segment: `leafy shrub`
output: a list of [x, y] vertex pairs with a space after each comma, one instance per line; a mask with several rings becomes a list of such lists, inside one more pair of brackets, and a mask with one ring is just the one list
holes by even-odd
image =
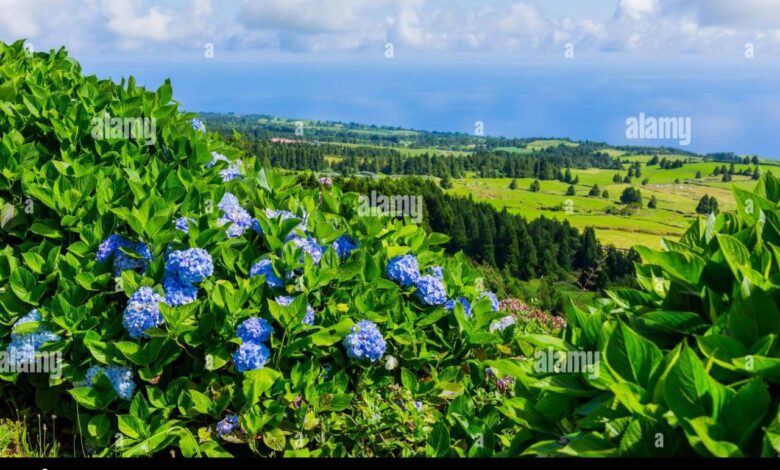
[[[679, 241], [666, 240], [663, 252], [637, 247], [643, 263], [636, 266], [639, 289], [620, 288], [607, 291], [608, 297], [584, 310], [570, 305], [567, 311], [567, 327], [562, 337], [541, 336], [523, 339], [534, 346], [535, 359], [505, 361], [494, 368], [516, 377], [515, 398], [506, 399], [502, 413], [528, 430], [523, 444], [514, 443], [522, 455], [633, 456], [691, 455], [712, 456], [777, 456], [780, 451], [780, 418], [777, 400], [780, 381], [780, 229], [780, 179], [765, 175], [753, 193], [735, 189], [738, 211], [696, 221]], [[562, 357], [564, 362], [545, 368]], [[583, 364], [587, 356], [597, 360]]]
[[[496, 298], [481, 291], [478, 274], [461, 255], [446, 258], [440, 248], [449, 238], [396, 219], [358, 216], [358, 196], [323, 181], [319, 188], [303, 189], [295, 176], [262, 171], [259, 162], [226, 145], [191, 114], [180, 114], [167, 81], [155, 93], [136, 86], [132, 78], [119, 84], [82, 75], [80, 66], [62, 50], [28, 55], [20, 42], [0, 47], [0, 205], [5, 206], [0, 257], [0, 351], [21, 337], [30, 354], [62, 353], [62, 374], [2, 373], [0, 384], [2, 395], [68, 422], [85, 447], [98, 455], [143, 456], [177, 448], [183, 456], [263, 454], [339, 456], [356, 455], [491, 455], [509, 452], [507, 444], [519, 430], [497, 411], [504, 393], [510, 393], [511, 378], [485, 374], [484, 360], [517, 354], [512, 338], [522, 333], [522, 325], [489, 328], [506, 315], [496, 311]], [[155, 118], [155, 135], [94, 138], [93, 118]], [[419, 278], [404, 287], [386, 277], [388, 260], [413, 255]], [[442, 306], [443, 297], [467, 299], [468, 313], [461, 302]]]

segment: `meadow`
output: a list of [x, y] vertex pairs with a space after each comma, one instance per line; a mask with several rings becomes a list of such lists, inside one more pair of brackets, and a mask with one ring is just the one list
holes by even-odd
[[[711, 176], [716, 167], [721, 167], [724, 163], [699, 161], [673, 169], [662, 169], [657, 165], [647, 166], [650, 155], [621, 156], [624, 161], [641, 163], [642, 177], [632, 179], [632, 184], [614, 183], [612, 178], [618, 173], [625, 177], [630, 164], [624, 163], [624, 170], [596, 169], [572, 170], [572, 175], [579, 178], [575, 196], [566, 196], [570, 184], [557, 181], [541, 181], [541, 192], [529, 191], [533, 178], [517, 178], [517, 189], [510, 190], [511, 178], [466, 178], [454, 181], [449, 193], [485, 201], [500, 209], [506, 208], [510, 213], [519, 214], [531, 220], [542, 217], [564, 220], [580, 229], [590, 226], [596, 229], [600, 242], [620, 248], [629, 248], [638, 244], [653, 248], [660, 248], [662, 238], [678, 238], [697, 216], [696, 208], [703, 195], [717, 198], [721, 210], [732, 210], [736, 207], [731, 188], [750, 189], [756, 184], [750, 177], [735, 175], [731, 182], [723, 183], [720, 176]], [[641, 189], [644, 207], [627, 216], [608, 214], [606, 208], [618, 206], [623, 191], [631, 186]], [[595, 183], [610, 194], [608, 199], [587, 196]], [[657, 209], [647, 209], [647, 203], [653, 195], [658, 201]], [[666, 157], [674, 161], [687, 157]], [[736, 165], [737, 173], [746, 165]], [[648, 180], [647, 185], [641, 185], [644, 179]], [[703, 177], [696, 179], [697, 172]]]

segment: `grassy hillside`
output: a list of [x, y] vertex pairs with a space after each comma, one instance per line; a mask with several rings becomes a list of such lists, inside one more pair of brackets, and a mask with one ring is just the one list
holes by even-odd
[[[612, 177], [619, 172], [614, 170], [592, 169], [574, 171], [573, 175], [579, 177], [579, 184], [575, 185], [576, 196], [566, 196], [569, 184], [557, 181], [541, 181], [541, 192], [536, 193], [529, 191], [533, 178], [517, 179], [518, 190], [509, 190], [511, 179], [506, 178], [498, 179], [467, 178], [453, 181], [453, 187], [448, 193], [484, 200], [499, 208], [508, 208], [509, 212], [522, 215], [530, 219], [545, 217], [568, 221], [577, 228], [594, 227], [601, 241], [623, 249], [638, 244], [659, 249], [661, 237], [678, 238], [696, 217], [696, 205], [705, 194], [714, 197], [719, 201], [721, 210], [730, 210], [736, 207], [731, 188], [750, 189], [756, 184], [748, 177], [735, 175], [731, 183], [723, 183], [720, 176], [710, 176], [716, 167], [722, 167], [722, 163], [709, 162], [687, 163], [681, 168], [667, 170], [643, 164], [651, 158], [647, 156], [625, 156], [625, 160], [642, 162], [642, 177], [634, 179], [632, 184], [615, 184]], [[633, 185], [641, 190], [645, 206], [630, 216], [609, 215], [606, 208], [616, 206], [624, 189]], [[594, 184], [609, 192], [609, 199], [587, 196]], [[659, 203], [656, 209], [647, 209], [647, 203], [653, 195]], [[567, 201], [572, 201], [571, 210], [565, 211]], [[629, 165], [625, 163], [622, 175], [626, 175]], [[736, 165], [737, 172], [743, 169], [745, 165]], [[646, 178], [649, 184], [643, 186], [641, 182]], [[696, 179], [697, 172], [701, 172], [702, 178]]]

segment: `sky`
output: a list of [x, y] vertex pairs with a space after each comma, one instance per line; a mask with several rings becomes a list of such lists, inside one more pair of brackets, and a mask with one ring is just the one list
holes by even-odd
[[65, 46], [89, 73], [116, 78], [135, 75], [141, 83], [155, 89], [165, 78], [172, 78], [175, 98], [188, 110], [268, 114], [310, 119], [328, 119], [436, 130], [471, 132], [479, 121], [490, 135], [563, 137], [639, 145], [675, 145], [679, 138], [633, 140], [626, 135], [626, 120], [643, 114], [652, 118], [691, 118], [691, 150], [703, 152], [728, 151], [780, 158], [780, 91], [777, 78], [780, 67], [780, 0], [254, 0], [232, 1], [190, 0], [0, 0], [0, 41], [25, 38], [35, 51]]

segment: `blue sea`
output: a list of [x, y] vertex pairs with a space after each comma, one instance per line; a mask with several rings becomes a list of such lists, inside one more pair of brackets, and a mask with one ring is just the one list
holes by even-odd
[[626, 136], [626, 120], [644, 114], [651, 117], [683, 117], [692, 119], [692, 140], [684, 149], [703, 153], [727, 151], [773, 158], [780, 158], [780, 87], [777, 80], [780, 64], [757, 59], [684, 57], [674, 59], [654, 58], [640, 59], [611, 55], [541, 58], [477, 55], [396, 57], [391, 59], [361, 55], [329, 56], [289, 54], [250, 56], [216, 54], [215, 58], [191, 57], [104, 56], [80, 58], [86, 72], [117, 79], [134, 74], [139, 83], [156, 89], [166, 77], [172, 79], [175, 97], [188, 111], [201, 111], [268, 114], [299, 119], [317, 119], [403, 127], [417, 129], [473, 133], [477, 122], [483, 123], [486, 135], [514, 137], [558, 137], [605, 142], [612, 144], [680, 146], [677, 140], [629, 140]]

